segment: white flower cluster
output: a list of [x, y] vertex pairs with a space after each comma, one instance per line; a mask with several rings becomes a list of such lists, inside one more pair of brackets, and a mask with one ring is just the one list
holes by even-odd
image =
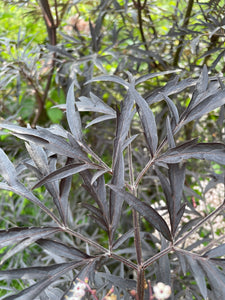
[[67, 299], [69, 300], [81, 300], [84, 295], [85, 295], [85, 291], [86, 287], [85, 283], [79, 282], [75, 284], [73, 289], [72, 290], [73, 294], [72, 296]]
[[163, 284], [165, 283], [159, 282], [153, 287], [153, 289], [155, 298], [159, 300], [164, 300], [169, 298], [171, 294], [171, 287], [168, 285]]

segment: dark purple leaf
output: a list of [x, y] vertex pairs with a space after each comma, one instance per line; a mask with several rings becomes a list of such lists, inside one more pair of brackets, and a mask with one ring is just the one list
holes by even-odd
[[[115, 192], [113, 191], [115, 190], [111, 190], [110, 193], [110, 217], [112, 229], [113, 234], [114, 233], [118, 225], [121, 214], [123, 202], [123, 200], [120, 194]], [[111, 183], [119, 188], [123, 188], [124, 184], [124, 159], [120, 143], [117, 148], [117, 155], [116, 160], [114, 160], [113, 170], [113, 174], [112, 178]]]
[[[187, 115], [193, 108], [195, 106], [199, 103], [206, 97], [210, 96], [209, 91], [207, 92], [209, 93], [205, 93], [206, 90], [208, 85], [208, 73], [206, 65], [204, 65], [202, 72], [197, 82], [190, 102], [187, 108], [182, 114], [181, 116], [181, 120], [185, 119]], [[216, 90], [214, 90], [213, 94], [215, 94]]]
[[102, 212], [102, 215], [104, 215], [108, 224], [109, 217], [109, 213], [108, 204], [106, 199], [106, 195], [105, 182], [104, 175], [102, 175], [92, 184], [91, 185], [92, 180], [92, 176], [90, 172], [87, 170], [85, 171], [80, 173], [80, 174], [83, 179], [84, 183], [84, 187], [90, 194], [96, 202]]
[[121, 112], [117, 112], [117, 129], [116, 136], [114, 144], [115, 150], [114, 148], [114, 153], [113, 158], [115, 162], [116, 160], [116, 154], [118, 146], [119, 144], [122, 150], [122, 147], [128, 134], [131, 122], [133, 117], [135, 113], [135, 109], [134, 111], [133, 106], [132, 96], [129, 92], [121, 104]]
[[40, 178], [38, 179], [42, 178], [42, 174], [35, 166], [31, 165], [31, 161], [29, 162], [25, 162], [23, 163], [26, 168], [31, 171], [35, 174], [36, 174], [37, 178]]
[[184, 255], [179, 252], [180, 251], [175, 251], [175, 252], [178, 257], [182, 271], [185, 276], [187, 271], [187, 266]]
[[91, 185], [95, 184], [94, 183], [99, 177], [108, 172], [108, 170], [99, 170], [101, 171], [97, 171], [93, 176], [91, 180]]
[[197, 80], [188, 78], [178, 82], [179, 77], [176, 77], [176, 78], [170, 81], [163, 87], [161, 87], [150, 93], [150, 95], [145, 95], [146, 100], [148, 104], [152, 104], [163, 100], [164, 99], [163, 94], [170, 95], [176, 94], [182, 91], [188, 87], [192, 86], [196, 84]]
[[[123, 146], [129, 131], [130, 125], [135, 112], [133, 109], [133, 104], [132, 97], [129, 91], [128, 94], [122, 103], [121, 108], [121, 112], [118, 111], [116, 136], [114, 140], [113, 157], [112, 172], [113, 174], [111, 182], [114, 185], [122, 189], [124, 185], [124, 165]], [[110, 219], [112, 230], [112, 237], [118, 225], [121, 213], [122, 206], [123, 204], [123, 200], [120, 195], [111, 190], [110, 193], [109, 210], [110, 208]]]
[[130, 290], [135, 288], [135, 284], [136, 284], [135, 280], [122, 278], [120, 276], [116, 276], [108, 273], [102, 273], [98, 272], [98, 275], [101, 276], [106, 279], [113, 285], [117, 287], [119, 287], [124, 290], [124, 289], [128, 289]]
[[82, 132], [81, 121], [79, 113], [75, 108], [74, 86], [74, 83], [72, 83], [69, 89], [67, 94], [66, 105], [66, 111], [67, 119], [71, 132], [74, 136], [77, 141], [81, 141], [82, 139]]
[[86, 208], [86, 209], [94, 214], [101, 219], [102, 217], [102, 213], [100, 209], [92, 205], [87, 203], [83, 203], [82, 206]]
[[42, 239], [44, 238], [37, 240], [36, 243], [46, 250], [52, 253], [61, 257], [63, 257], [74, 260], [75, 261], [76, 260], [81, 261], [79, 260], [90, 258], [90, 256], [85, 253], [74, 247], [68, 246], [62, 243], [53, 240], [47, 239]]
[[182, 216], [182, 212], [184, 212], [184, 209], [180, 210], [181, 208], [181, 201], [184, 183], [185, 177], [185, 166], [184, 164], [180, 166], [179, 164], [169, 164], [169, 171], [168, 169], [170, 183], [171, 191], [171, 197], [168, 203], [168, 208], [170, 217], [172, 233], [175, 234], [178, 225]]
[[48, 44], [46, 46], [49, 51], [50, 49], [50, 51], [58, 53], [64, 57], [67, 57], [71, 59], [72, 61], [75, 60], [75, 57], [70, 53], [61, 47], [56, 46]]
[[225, 51], [225, 50], [222, 50], [217, 57], [213, 62], [210, 67], [210, 69], [215, 70], [216, 67], [219, 61], [224, 57]]
[[117, 76], [113, 75], [104, 75], [100, 76], [93, 78], [85, 83], [87, 84], [98, 81], [108, 81], [117, 83], [122, 85], [126, 88], [130, 87], [129, 86], [129, 83], [124, 80], [121, 78]]
[[217, 297], [214, 299], [225, 299], [225, 276], [223, 272], [218, 269], [216, 265], [212, 262], [206, 259], [200, 259], [198, 260], [201, 265], [202, 268], [207, 276], [209, 282], [212, 290], [214, 294]]
[[218, 266], [221, 266], [224, 270], [225, 266], [225, 259], [215, 258], [211, 258], [210, 261], [211, 262]]
[[43, 278], [55, 273], [56, 270], [59, 270], [65, 266], [69, 265], [71, 263], [63, 263], [61, 264], [57, 264], [49, 266], [37, 267], [33, 267], [23, 268], [13, 269], [2, 271], [0, 271], [0, 280], [19, 279], [43, 279]]
[[39, 239], [43, 238], [52, 234], [60, 231], [59, 227], [54, 230], [39, 230], [39, 233], [34, 234], [34, 233], [28, 237], [27, 237], [20, 241], [13, 247], [9, 250], [2, 256], [0, 261], [0, 265], [2, 264], [8, 259], [13, 256], [17, 253], [26, 248], [30, 245], [32, 244]]
[[171, 241], [171, 235], [168, 226], [164, 220], [158, 213], [157, 211], [148, 204], [139, 200], [139, 199], [124, 190], [117, 187], [113, 185], [109, 185], [110, 188], [122, 197], [122, 199], [126, 201], [129, 205], [142, 215], [145, 219], [163, 235], [167, 240]]
[[76, 151], [76, 148], [72, 147], [71, 145], [67, 143], [65, 139], [52, 133], [50, 129], [49, 130], [44, 128], [38, 127], [37, 125], [37, 129], [25, 128], [19, 126], [8, 124], [1, 124], [0, 128], [1, 127], [10, 130], [12, 134], [18, 137], [23, 140], [30, 142], [30, 141], [42, 146], [51, 151], [54, 153], [56, 153], [73, 158], [79, 159], [83, 161], [84, 161], [84, 157], [80, 153], [80, 151]]
[[214, 161], [220, 164], [225, 164], [225, 145], [220, 143], [199, 143], [199, 144], [191, 146], [187, 148], [179, 146], [175, 148], [169, 150], [165, 153], [159, 157], [158, 156], [157, 161], [165, 163], [169, 163], [171, 164], [178, 163], [184, 160], [192, 158], [205, 160]]
[[98, 117], [93, 120], [87, 124], [85, 128], [87, 128], [93, 125], [94, 124], [98, 124], [96, 123], [102, 122], [108, 120], [115, 119], [116, 116], [112, 115], [104, 115], [99, 117]]
[[66, 165], [47, 175], [34, 186], [33, 189], [37, 188], [46, 183], [52, 181], [61, 179], [83, 171], [89, 169], [98, 169], [98, 166], [97, 166], [93, 164], [87, 164], [71, 163], [73, 164]]
[[211, 258], [213, 258], [223, 256], [225, 255], [225, 244], [221, 244], [223, 245], [219, 245], [219, 246], [212, 249], [208, 251], [204, 254], [204, 257]]
[[176, 231], [178, 225], [179, 225], [181, 219], [185, 211], [186, 205], [187, 204], [185, 204], [181, 205], [181, 206], [177, 213], [175, 222], [175, 226], [174, 227]]
[[85, 261], [81, 261], [83, 262], [73, 262], [66, 264], [61, 265], [61, 267], [57, 268], [54, 273], [53, 271], [50, 276], [44, 277], [42, 280], [20, 292], [15, 295], [9, 296], [4, 299], [7, 300], [28, 300], [35, 299], [40, 293], [57, 279], [66, 273], [82, 265], [88, 263]]
[[[34, 162], [37, 167], [37, 171], [35, 172], [40, 180], [43, 176], [49, 175], [47, 174], [55, 171], [57, 159], [56, 159], [55, 155], [50, 156], [49, 158], [49, 162], [46, 154], [44, 150], [39, 146], [32, 143], [30, 145], [26, 142], [26, 147], [30, 156]], [[50, 183], [46, 183], [46, 188], [49, 192], [52, 197], [60, 216], [64, 223], [65, 225], [66, 221], [66, 218], [65, 211], [62, 210], [62, 202], [59, 196], [59, 192], [58, 183], [54, 182]], [[42, 174], [38, 174], [39, 172], [41, 170]]]
[[126, 139], [122, 146], [122, 151], [123, 151], [127, 148], [130, 143], [132, 143], [132, 141], [140, 134], [136, 134], [130, 137], [131, 138]]
[[168, 179], [157, 169], [159, 168], [155, 168], [156, 173], [160, 180], [164, 194], [165, 194], [166, 200], [167, 205], [170, 218], [172, 233], [175, 234], [177, 227], [184, 212], [185, 206], [185, 205], [181, 206], [181, 200], [184, 183], [185, 175], [185, 166], [180, 166], [177, 164], [169, 164], [169, 170], [168, 168], [169, 178], [169, 182]]
[[[67, 222], [68, 214], [68, 201], [70, 190], [71, 190], [72, 176], [67, 176], [69, 177], [63, 178], [61, 180], [59, 186], [59, 195], [60, 199], [59, 200], [61, 204], [61, 208], [64, 216], [65, 216], [65, 223]], [[68, 158], [67, 163], [70, 163], [70, 161]]]
[[155, 170], [157, 175], [159, 179], [164, 193], [166, 198], [166, 200], [169, 206], [169, 202], [171, 197], [171, 189], [169, 180], [163, 175], [157, 167], [155, 167]]
[[133, 86], [132, 85], [129, 89], [130, 95], [134, 100], [137, 104], [137, 108], [145, 135], [147, 145], [152, 156], [154, 156], [154, 154], [157, 148], [158, 142], [158, 137], [156, 124], [154, 115], [152, 111], [144, 98], [137, 92]]
[[133, 228], [131, 229], [125, 233], [114, 242], [113, 247], [114, 250], [118, 248], [120, 246], [129, 238], [134, 236], [134, 230]]
[[96, 259], [91, 259], [82, 269], [76, 276], [76, 278], [78, 278], [83, 281], [86, 279], [84, 278], [88, 278], [90, 282], [93, 282], [95, 277], [95, 273], [96, 263], [97, 263], [99, 259], [98, 258]]
[[108, 226], [106, 224], [102, 218], [101, 219], [97, 216], [93, 214], [90, 215], [90, 216], [94, 221], [97, 225], [105, 231], [108, 232], [109, 230]]
[[176, 126], [177, 125], [179, 121], [179, 116], [178, 111], [175, 105], [171, 99], [165, 94], [163, 92], [163, 96], [169, 108], [171, 116], [175, 121]]
[[29, 143], [25, 143], [26, 147], [27, 150], [31, 158], [35, 164], [39, 171], [41, 171], [42, 174], [45, 175], [49, 172], [48, 163], [48, 159], [46, 154], [42, 147], [38, 146], [33, 143], [27, 144]]
[[167, 138], [169, 146], [169, 148], [174, 148], [176, 147], [174, 139], [172, 130], [169, 117], [167, 115], [166, 124], [167, 134]]
[[204, 271], [202, 270], [201, 266], [198, 262], [194, 257], [192, 259], [191, 255], [185, 255], [185, 258], [187, 262], [191, 269], [193, 275], [196, 281], [202, 295], [204, 299], [207, 299], [207, 289], [206, 284]]
[[196, 88], [198, 92], [198, 94], [205, 92], [207, 88], [208, 84], [208, 80], [209, 80], [208, 76], [208, 72], [207, 67], [208, 66], [204, 65], [202, 71], [201, 75], [200, 75], [198, 83], [196, 84]]
[[72, 147], [65, 139], [60, 136], [56, 135], [50, 131], [52, 130], [43, 128], [37, 126], [37, 129], [40, 136], [44, 136], [45, 138], [48, 142], [48, 144], [44, 146], [46, 148], [54, 153], [57, 153], [62, 155], [65, 156], [82, 160], [86, 161], [88, 160], [83, 158], [83, 152], [81, 155], [80, 151], [75, 151], [77, 150], [76, 147]]
[[191, 49], [192, 54], [196, 55], [197, 53], [196, 49], [197, 51], [197, 47], [199, 44], [200, 37], [198, 34], [198, 36], [192, 39], [190, 43]]
[[95, 112], [102, 113], [116, 117], [116, 112], [109, 106], [105, 103], [98, 97], [95, 94], [91, 93], [90, 94], [91, 99], [83, 96], [79, 97], [80, 102], [76, 102], [76, 105], [79, 111], [90, 111]]
[[32, 138], [34, 138], [33, 142], [34, 141], [41, 143], [39, 144], [44, 144], [48, 143], [44, 137], [44, 136], [41, 137], [39, 133], [38, 133], [36, 129], [26, 128], [11, 124], [7, 124], [1, 123], [0, 126], [0, 128], [6, 129], [12, 131], [13, 134], [16, 134], [24, 136], [24, 139], [28, 141], [32, 141]]
[[8, 157], [2, 149], [0, 149], [0, 175], [2, 175], [5, 180], [10, 184], [8, 185], [12, 185], [16, 184], [17, 180], [17, 173], [15, 168], [11, 161], [10, 161]]
[[[171, 272], [170, 261], [168, 255], [169, 254], [166, 254], [159, 258], [158, 263], [158, 271], [160, 274], [160, 275], [157, 281], [160, 281], [171, 286]], [[162, 251], [168, 247], [168, 243], [167, 242], [164, 238], [165, 237], [161, 236], [161, 251]]]
[[1, 230], [0, 233], [0, 246], [3, 247], [10, 245], [12, 245], [26, 239], [32, 238], [36, 240], [42, 237], [42, 235], [47, 235], [62, 231], [60, 228], [56, 227], [46, 227], [42, 228], [38, 227], [29, 227], [31, 228], [23, 227], [17, 227], [7, 230]]
[[135, 85], [137, 85], [150, 79], [153, 78], [160, 76], [167, 75], [167, 74], [176, 73], [182, 71], [179, 69], [174, 69], [176, 70], [171, 70], [159, 72], [154, 73], [145, 75], [140, 77], [136, 80], [135, 81]]
[[[74, 151], [77, 155], [77, 159], [78, 158], [83, 161], [86, 162], [91, 162], [84, 151], [83, 150], [85, 149], [81, 148], [84, 146], [84, 143], [80, 144], [79, 142], [79, 145], [75, 138], [72, 134], [68, 133], [67, 136], [69, 140], [70, 145], [71, 145], [74, 150]], [[68, 157], [70, 157], [69, 155]]]
[[93, 220], [94, 218], [94, 220], [97, 224], [103, 228], [103, 230], [108, 231], [107, 219], [106, 221], [102, 213], [102, 212], [99, 208], [95, 207], [94, 206], [87, 203], [83, 203], [82, 206], [86, 208], [89, 211], [93, 213], [90, 215]]
[[197, 119], [204, 115], [221, 106], [225, 104], [225, 90], [219, 90], [219, 91], [203, 100], [199, 103], [197, 104], [187, 113], [182, 121], [182, 125], [186, 125], [185, 124]]

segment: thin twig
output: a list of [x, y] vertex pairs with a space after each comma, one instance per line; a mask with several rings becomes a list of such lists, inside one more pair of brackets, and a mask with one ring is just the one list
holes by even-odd
[[225, 199], [224, 202], [214, 211], [207, 216], [196, 225], [188, 232], [182, 237], [176, 241], [174, 242], [174, 246], [176, 246], [184, 241], [197, 230], [198, 230], [200, 226], [201, 226], [211, 218], [219, 212], [220, 212], [220, 210], [224, 209], [225, 205]]
[[143, 263], [143, 268], [145, 269], [153, 263], [159, 259], [173, 250], [173, 246], [171, 243], [171, 245], [155, 255], [147, 260]]

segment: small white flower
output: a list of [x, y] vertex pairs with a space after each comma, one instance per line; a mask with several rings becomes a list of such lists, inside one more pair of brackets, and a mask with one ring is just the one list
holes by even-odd
[[171, 293], [171, 287], [168, 285], [163, 284], [165, 283], [159, 282], [153, 287], [154, 292], [154, 296], [159, 300], [169, 299], [168, 298], [170, 297]]
[[73, 289], [73, 296], [72, 300], [80, 300], [85, 294], [86, 285], [84, 284], [85, 283], [79, 282], [76, 284], [75, 285]]

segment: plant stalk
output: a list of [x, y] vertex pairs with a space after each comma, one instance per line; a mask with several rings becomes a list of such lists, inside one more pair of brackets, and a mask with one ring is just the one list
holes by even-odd
[[[133, 216], [134, 236], [134, 241], [136, 252], [137, 262], [138, 266], [137, 277], [137, 289], [136, 287], [137, 293], [137, 300], [143, 300], [144, 298], [144, 284], [145, 280], [144, 275], [144, 270], [142, 267], [142, 251], [140, 233], [140, 220], [139, 213], [134, 209], [132, 210]], [[129, 144], [128, 149], [128, 161], [129, 169], [130, 181], [132, 189], [132, 193], [136, 198], [137, 196], [137, 188], [138, 186], [135, 187], [134, 173], [133, 169], [132, 152], [131, 144]], [[131, 134], [129, 130], [129, 137], [131, 137]]]

